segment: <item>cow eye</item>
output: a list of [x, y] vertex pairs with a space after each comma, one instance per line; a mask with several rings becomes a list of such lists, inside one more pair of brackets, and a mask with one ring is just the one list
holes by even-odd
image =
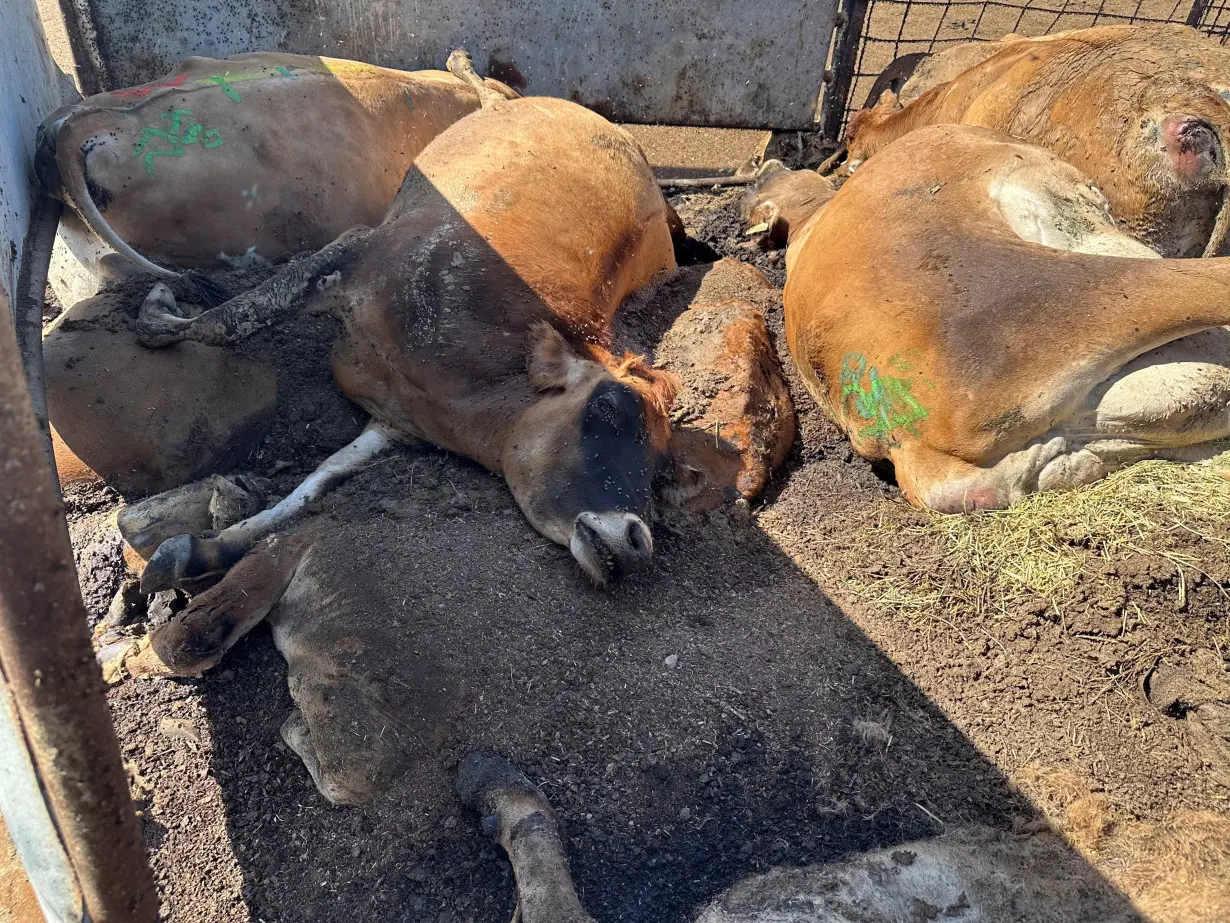
[[596, 408], [602, 420], [611, 426], [618, 426], [623, 420], [625, 415], [622, 411], [622, 407], [618, 397], [614, 392], [607, 392], [598, 396], [596, 403]]

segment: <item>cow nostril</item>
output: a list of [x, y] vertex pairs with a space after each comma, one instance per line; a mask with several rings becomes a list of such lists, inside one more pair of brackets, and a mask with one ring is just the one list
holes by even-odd
[[646, 549], [642, 527], [639, 522], [634, 521], [628, 524], [626, 536], [628, 544], [633, 550], [639, 553], [643, 553]]

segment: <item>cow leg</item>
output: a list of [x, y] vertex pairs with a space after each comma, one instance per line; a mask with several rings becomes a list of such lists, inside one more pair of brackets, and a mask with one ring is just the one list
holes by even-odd
[[150, 558], [141, 576], [142, 593], [150, 594], [226, 570], [242, 558], [257, 541], [284, 526], [303, 511], [308, 504], [322, 496], [336, 484], [352, 475], [395, 443], [390, 431], [372, 420], [356, 439], [329, 457], [290, 494], [272, 508], [227, 527], [216, 536], [207, 538], [191, 535], [180, 535], [165, 540]]
[[311, 734], [309, 723], [299, 708], [295, 707], [281, 726], [280, 733], [283, 740], [290, 749], [300, 758], [318, 790], [331, 804], [341, 804], [362, 803], [351, 798], [349, 792], [334, 785], [329, 775], [323, 771]]
[[937, 451], [919, 442], [910, 442], [894, 450], [892, 454], [898, 484], [912, 502], [939, 512], [958, 513], [984, 509], [1002, 509], [1036, 489], [1040, 472], [1068, 448], [1064, 438], [1048, 434], [1007, 455], [998, 463], [984, 467], [973, 465], [949, 454]]
[[465, 758], [460, 766], [457, 789], [464, 803], [480, 812], [484, 830], [503, 846], [513, 866], [522, 923], [594, 923], [581, 904], [574, 887], [552, 809], [534, 785], [509, 762], [500, 757], [476, 751]]
[[286, 591], [316, 537], [310, 529], [294, 535], [280, 535], [269, 538], [244, 559], [218, 584], [194, 598], [188, 607], [135, 643], [109, 643], [100, 652], [104, 676], [110, 682], [117, 682], [126, 675], [157, 675], [196, 676], [216, 665], [231, 647], [265, 618]]
[[306, 299], [323, 292], [342, 280], [342, 268], [348, 265], [356, 248], [372, 231], [366, 228], [356, 228], [347, 232], [318, 252], [293, 258], [273, 276], [260, 285], [194, 318], [184, 316], [170, 290], [162, 282], [155, 285], [141, 307], [136, 326], [139, 341], [146, 347], [154, 348], [185, 340], [193, 340], [212, 345], [223, 345], [241, 340], [274, 323], [302, 305]]

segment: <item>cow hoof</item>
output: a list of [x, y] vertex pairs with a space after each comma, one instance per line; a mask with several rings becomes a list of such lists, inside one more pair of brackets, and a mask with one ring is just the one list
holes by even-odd
[[141, 306], [136, 325], [136, 330], [139, 342], [148, 348], [156, 348], [168, 345], [182, 340], [193, 319], [182, 316], [174, 296], [165, 284], [157, 283], [153, 287]]
[[108, 686], [120, 684], [129, 674], [126, 669], [126, 660], [138, 651], [140, 642], [130, 637], [117, 636], [101, 638], [96, 651], [96, 658], [101, 668], [104, 681]]
[[141, 592], [148, 596], [161, 591], [190, 584], [195, 581], [225, 571], [241, 557], [242, 553], [229, 548], [216, 538], [203, 538], [187, 534], [171, 537], [162, 542], [148, 561], [141, 575]]
[[99, 627], [102, 630], [115, 629], [141, 620], [145, 615], [147, 599], [141, 592], [139, 582], [134, 579], [126, 579], [115, 594], [104, 618]]
[[482, 751], [473, 751], [462, 760], [459, 768], [456, 789], [464, 805], [477, 811], [485, 818], [498, 814], [494, 800], [497, 795], [512, 791], [540, 797], [536, 786], [509, 761], [500, 756]]
[[117, 636], [113, 639], [104, 639], [97, 650], [97, 658], [101, 666], [104, 680], [109, 685], [117, 685], [130, 677], [193, 675], [175, 669], [166, 663], [153, 648], [151, 636], [147, 635], [138, 639]]

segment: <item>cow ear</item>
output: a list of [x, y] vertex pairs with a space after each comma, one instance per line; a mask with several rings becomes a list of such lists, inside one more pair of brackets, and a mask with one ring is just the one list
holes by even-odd
[[533, 385], [538, 391], [563, 390], [576, 378], [584, 359], [577, 355], [558, 331], [546, 321], [539, 321], [531, 327], [528, 336], [527, 370]]
[[744, 236], [751, 236], [758, 235], [760, 240], [767, 240], [779, 243], [784, 242], [788, 233], [787, 223], [782, 219], [779, 206], [771, 200], [766, 199], [758, 204], [748, 215], [744, 232]]
[[648, 368], [645, 375], [651, 384], [648, 399], [663, 417], [668, 417], [678, 392], [679, 384], [677, 377], [671, 373], [656, 369]]

